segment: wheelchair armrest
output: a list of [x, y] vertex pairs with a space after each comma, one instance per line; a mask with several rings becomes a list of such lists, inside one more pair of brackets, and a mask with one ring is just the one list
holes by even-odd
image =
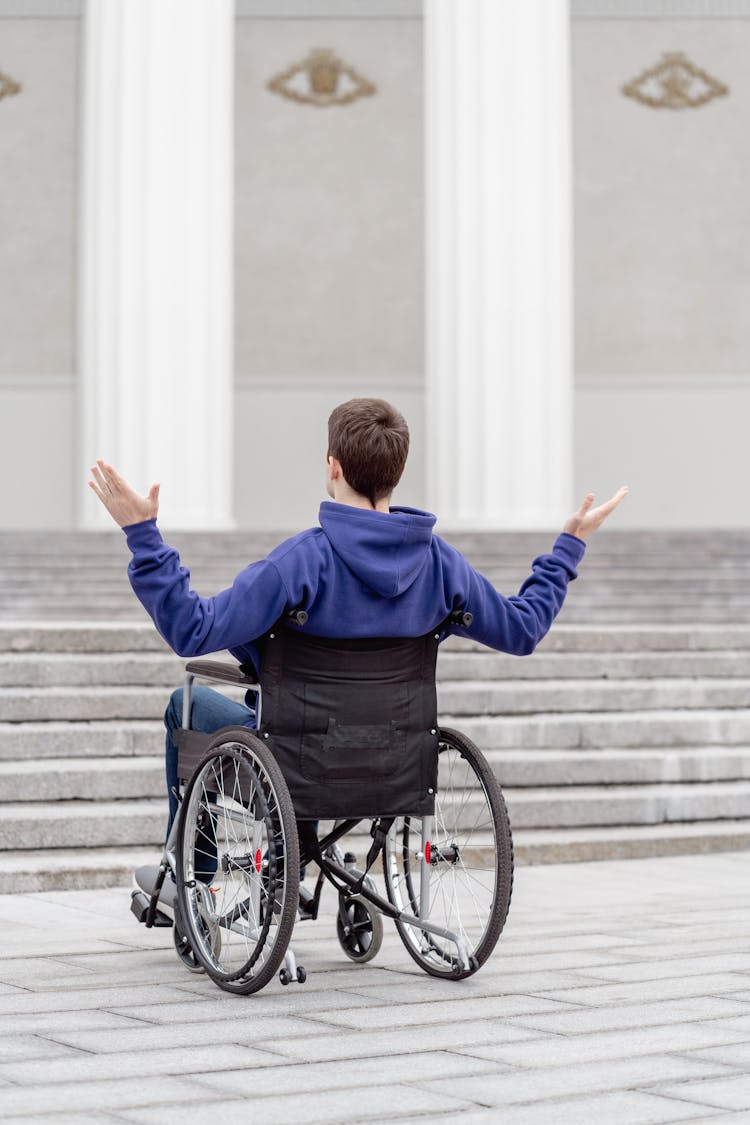
[[243, 686], [256, 686], [254, 681], [243, 672], [239, 666], [220, 661], [204, 660], [194, 660], [187, 663], [185, 671], [201, 678]]

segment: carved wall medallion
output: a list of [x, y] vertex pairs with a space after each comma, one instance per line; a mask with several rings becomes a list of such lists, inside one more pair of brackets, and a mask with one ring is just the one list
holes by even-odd
[[18, 94], [21, 90], [21, 85], [0, 71], [0, 100], [6, 97]]
[[729, 93], [728, 87], [695, 65], [682, 52], [664, 53], [660, 64], [642, 72], [640, 76], [622, 87], [622, 92], [643, 104], [655, 108], [681, 109], [699, 107], [716, 97], [725, 96]]
[[376, 87], [356, 72], [354, 68], [342, 62], [330, 49], [316, 49], [304, 60], [291, 66], [268, 82], [268, 89], [294, 101], [318, 106], [341, 105], [350, 103], [360, 97], [375, 94]]

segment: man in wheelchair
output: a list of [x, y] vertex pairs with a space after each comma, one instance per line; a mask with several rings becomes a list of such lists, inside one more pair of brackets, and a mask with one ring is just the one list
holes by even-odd
[[[549, 552], [536, 559], [517, 596], [505, 597], [456, 550], [434, 533], [435, 515], [389, 503], [407, 462], [409, 431], [402, 414], [381, 399], [355, 399], [338, 406], [329, 417], [325, 483], [330, 500], [321, 503], [319, 525], [290, 538], [240, 572], [228, 589], [206, 599], [190, 589], [190, 575], [157, 528], [159, 485], [140, 496], [111, 465], [98, 460], [89, 485], [128, 537], [130, 584], [164, 639], [181, 656], [194, 657], [229, 649], [242, 671], [189, 670], [188, 691], [174, 691], [165, 714], [169, 837], [174, 837], [181, 780], [187, 780], [178, 744], [185, 728], [203, 735], [202, 752], [218, 731], [233, 730], [231, 746], [201, 768], [200, 755], [189, 760], [198, 768], [183, 796], [184, 823], [193, 815], [192, 838], [182, 825], [183, 853], [194, 857], [209, 832], [204, 878], [192, 865], [180, 896], [197, 962], [229, 991], [254, 991], [274, 973], [284, 950], [268, 955], [257, 953], [258, 917], [251, 926], [248, 913], [261, 911], [261, 871], [271, 866], [290, 901], [295, 840], [277, 841], [281, 804], [273, 765], [231, 749], [239, 743], [272, 749], [292, 793], [306, 861], [340, 860], [335, 832], [322, 850], [310, 825], [318, 819], [375, 816], [375, 841], [391, 841], [385, 872], [389, 903], [407, 949], [428, 972], [468, 975], [490, 952], [502, 927], [510, 894], [511, 852], [504, 864], [504, 903], [499, 903], [497, 854], [480, 938], [475, 941], [455, 916], [442, 920], [459, 953], [446, 954], [444, 937], [429, 934], [434, 900], [425, 888], [425, 873], [470, 866], [453, 830], [436, 851], [429, 838], [436, 819], [435, 799], [451, 785], [461, 813], [481, 793], [488, 806], [496, 852], [501, 799], [490, 770], [463, 736], [438, 731], [434, 687], [436, 644], [457, 633], [509, 654], [529, 655], [551, 627], [585, 551], [585, 540], [626, 496], [626, 487], [597, 508], [590, 493], [564, 526]], [[257, 865], [219, 855], [243, 817], [216, 810], [252, 803], [249, 793], [262, 794], [263, 815], [255, 819], [257, 841], [243, 838], [244, 855], [259, 856]], [[356, 931], [367, 887], [363, 873], [340, 885], [340, 939]], [[204, 887], [223, 877], [234, 895], [246, 895], [254, 878], [256, 904], [225, 912], [223, 929], [212, 922], [217, 892]], [[246, 707], [206, 687], [192, 687], [192, 676], [262, 684]], [[406, 782], [406, 805], [400, 808], [388, 789], [389, 776], [422, 755], [424, 761]], [[243, 953], [224, 954], [228, 933], [240, 930]], [[328, 775], [311, 748], [325, 746]], [[366, 960], [355, 940], [346, 951], [357, 960]], [[377, 781], [369, 768], [375, 760], [386, 763]], [[247, 957], [249, 932], [255, 932], [254, 957]], [[372, 916], [362, 926], [373, 936]], [[273, 930], [266, 907], [264, 926]]]

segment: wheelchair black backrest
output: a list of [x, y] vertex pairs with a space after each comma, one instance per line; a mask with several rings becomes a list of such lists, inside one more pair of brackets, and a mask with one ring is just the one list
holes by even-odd
[[401, 814], [432, 815], [437, 777], [438, 733], [435, 675], [438, 640], [435, 632], [416, 638], [341, 640], [316, 637], [280, 624], [266, 638], [260, 678], [263, 695], [261, 737], [270, 746], [286, 777], [298, 818], [343, 818]]

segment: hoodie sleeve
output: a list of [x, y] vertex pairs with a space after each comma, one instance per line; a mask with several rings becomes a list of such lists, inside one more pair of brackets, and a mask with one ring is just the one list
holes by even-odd
[[467, 564], [467, 592], [462, 607], [474, 615], [470, 628], [452, 630], [461, 635], [468, 636], [494, 649], [516, 655], [529, 655], [549, 630], [565, 599], [568, 583], [577, 577], [577, 567], [585, 551], [585, 542], [564, 532], [556, 540], [551, 553], [538, 557], [532, 564], [532, 573], [525, 581], [516, 596], [505, 597], [496, 590], [489, 580]]
[[239, 648], [260, 636], [277, 620], [289, 603], [284, 582], [275, 564], [267, 559], [251, 564], [238, 574], [231, 586], [213, 597], [203, 598], [190, 588], [190, 573], [181, 563], [177, 551], [164, 542], [155, 521], [149, 520], [123, 528], [133, 555], [128, 570], [131, 586], [161, 635], [177, 654], [183, 657], [197, 656], [229, 648]]

